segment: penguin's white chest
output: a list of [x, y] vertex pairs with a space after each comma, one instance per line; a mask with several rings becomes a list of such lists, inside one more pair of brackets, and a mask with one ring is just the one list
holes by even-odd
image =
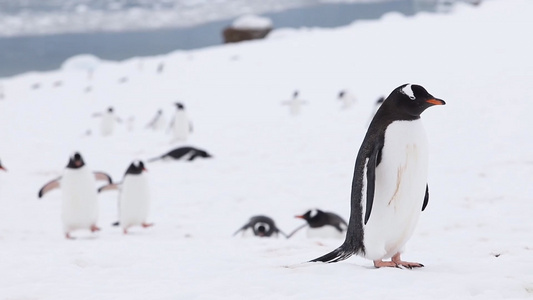
[[385, 138], [380, 162], [376, 169], [375, 175], [375, 190], [373, 204], [370, 217], [364, 228], [364, 241], [366, 257], [374, 260], [388, 258], [399, 252], [402, 252], [406, 243], [411, 236], [417, 224], [423, 205], [427, 181], [428, 157], [428, 145], [425, 132], [420, 120], [413, 121], [395, 121], [388, 126], [385, 132]]
[[100, 127], [101, 135], [103, 136], [107, 136], [112, 134], [114, 129], [115, 123], [114, 115], [109, 113], [105, 113], [102, 117]]
[[173, 133], [175, 141], [176, 140], [187, 140], [190, 130], [190, 126], [189, 119], [185, 111], [177, 111], [174, 118], [173, 129]]
[[66, 169], [60, 183], [62, 191], [62, 220], [65, 233], [78, 229], [89, 229], [92, 225], [96, 225], [98, 217], [98, 202], [97, 197], [96, 184], [93, 173], [85, 166], [78, 169]]
[[126, 175], [123, 182], [119, 198], [119, 210], [120, 208], [119, 217], [120, 225], [126, 229], [132, 226], [139, 225], [146, 222], [149, 210], [150, 202], [150, 196], [147, 179], [144, 174], [138, 175]]

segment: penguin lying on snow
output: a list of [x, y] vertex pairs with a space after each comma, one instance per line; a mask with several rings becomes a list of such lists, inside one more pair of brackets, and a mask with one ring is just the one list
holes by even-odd
[[146, 170], [142, 161], [135, 161], [130, 164], [121, 183], [109, 184], [98, 189], [98, 192], [120, 189], [119, 200], [119, 220], [118, 224], [122, 227], [124, 234], [128, 234], [128, 229], [133, 226], [141, 226], [145, 228], [153, 226], [153, 224], [146, 222], [149, 210], [150, 200], [150, 196], [147, 179], [144, 174]]
[[347, 224], [344, 219], [336, 214], [330, 212], [326, 212], [317, 209], [313, 209], [308, 211], [302, 215], [294, 216], [297, 218], [304, 219], [307, 223], [295, 229], [288, 237], [289, 238], [301, 229], [308, 226], [307, 236], [311, 238], [344, 238], [347, 226]]
[[82, 157], [79, 153], [75, 153], [69, 160], [68, 164], [62, 176], [47, 183], [39, 190], [38, 197], [40, 198], [50, 191], [57, 188], [61, 187], [62, 193], [62, 218], [64, 234], [67, 239], [72, 239], [70, 233], [75, 230], [82, 229], [88, 229], [92, 232], [101, 230], [96, 225], [98, 218], [98, 209], [97, 192], [95, 179], [108, 181], [108, 184], [112, 182], [111, 177], [105, 173], [99, 172], [91, 172], [86, 166]]
[[277, 228], [274, 222], [270, 217], [260, 215], [252, 217], [249, 221], [233, 234], [234, 236], [238, 233], [242, 231], [243, 235], [249, 228], [252, 232], [255, 236], [262, 237], [270, 237], [276, 234], [276, 237], [280, 232], [283, 236], [287, 237], [287, 235]]
[[191, 147], [181, 147], [172, 150], [169, 152], [158, 157], [153, 158], [148, 160], [148, 162], [153, 162], [159, 160], [181, 160], [192, 161], [198, 157], [205, 158], [210, 158], [213, 156], [206, 152], [206, 151]]
[[[356, 159], [352, 188], [350, 220], [345, 241], [339, 248], [321, 257], [312, 260], [312, 262], [336, 262], [347, 259], [355, 253], [373, 261], [375, 267], [404, 267], [408, 268], [423, 267], [420, 263], [402, 261], [400, 257], [407, 242], [413, 233], [420, 214], [427, 206], [429, 199], [427, 180], [428, 158], [428, 146], [425, 132], [420, 119], [420, 114], [426, 109], [435, 105], [444, 105], [445, 102], [432, 96], [421, 85], [404, 84], [393, 91], [382, 104], [371, 122]], [[392, 261], [382, 261], [390, 257]]]

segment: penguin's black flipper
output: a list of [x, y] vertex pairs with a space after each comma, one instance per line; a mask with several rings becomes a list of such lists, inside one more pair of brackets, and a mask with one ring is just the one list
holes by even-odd
[[155, 157], [147, 160], [147, 162], [152, 162], [163, 159], [164, 156], [158, 156], [160, 157]]
[[304, 224], [298, 227], [294, 230], [288, 235], [286, 235], [286, 237], [287, 239], [291, 237], [297, 232], [308, 225], [307, 223]]
[[366, 175], [367, 194], [366, 195], [366, 209], [364, 223], [365, 224], [367, 223], [371, 213], [372, 208], [375, 189], [375, 171], [378, 163], [378, 159], [380, 150], [376, 147], [368, 159], [366, 167], [367, 170]]
[[329, 253], [324, 255], [320, 257], [309, 261], [310, 262], [317, 262], [332, 263], [341, 261], [347, 259], [353, 255], [355, 253], [350, 249], [346, 249], [349, 248], [345, 242], [343, 245]]
[[110, 185], [112, 182], [112, 178], [107, 174], [102, 172], [97, 171], [93, 172], [94, 175], [96, 180], [98, 180], [107, 181]]
[[60, 181], [61, 177], [59, 177], [47, 183], [39, 190], [38, 194], [38, 198], [40, 198], [45, 194], [50, 191], [60, 187]]
[[233, 234], [232, 236], [235, 236], [236, 234], [249, 228], [251, 225], [252, 224], [248, 223], [244, 225]]
[[423, 204], [422, 211], [424, 211], [428, 204], [429, 200], [429, 193], [428, 184], [426, 184], [426, 190]]
[[118, 190], [119, 186], [119, 184], [116, 184], [112, 183], [103, 186], [99, 188], [98, 189], [98, 193], [102, 192], [103, 191]]
[[274, 228], [275, 232], [282, 234], [285, 238], [288, 238], [288, 235], [286, 234], [278, 228], [276, 227]]

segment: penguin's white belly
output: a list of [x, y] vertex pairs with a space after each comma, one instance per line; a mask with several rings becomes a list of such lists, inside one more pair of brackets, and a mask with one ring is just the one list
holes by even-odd
[[156, 120], [154, 124], [153, 129], [157, 131], [164, 129], [166, 124], [165, 118], [161, 116]]
[[121, 227], [126, 229], [132, 226], [139, 225], [146, 223], [149, 210], [150, 201], [148, 185], [147, 181], [144, 175], [127, 175], [124, 180], [119, 198], [119, 203], [120, 213], [119, 219]]
[[389, 258], [402, 251], [406, 243], [413, 233], [423, 206], [427, 181], [428, 157], [428, 145], [426, 135], [420, 120], [413, 121], [395, 121], [388, 126], [385, 133], [385, 139], [380, 163], [376, 169], [374, 200], [370, 217], [364, 228], [365, 257], [374, 260]]
[[114, 116], [111, 114], [107, 114], [107, 113], [103, 115], [102, 118], [100, 126], [100, 131], [102, 136], [107, 136], [112, 134], [113, 132], [115, 123], [114, 122]]
[[73, 170], [67, 168], [62, 178], [60, 184], [62, 191], [62, 217], [64, 232], [68, 232], [79, 229], [90, 229], [91, 225], [96, 225], [98, 217], [98, 205], [96, 185], [93, 173], [88, 170], [86, 166], [81, 168]]
[[183, 112], [177, 111], [175, 117], [173, 127], [173, 131], [174, 139], [177, 140], [183, 140], [183, 141], [187, 140], [190, 130], [190, 126], [188, 118], [185, 112]]
[[307, 231], [307, 237], [310, 238], [317, 238], [324, 239], [322, 238], [331, 239], [344, 239], [345, 237], [345, 232], [347, 231], [341, 232], [334, 227], [330, 225], [325, 225], [325, 226], [314, 228], [309, 227]]

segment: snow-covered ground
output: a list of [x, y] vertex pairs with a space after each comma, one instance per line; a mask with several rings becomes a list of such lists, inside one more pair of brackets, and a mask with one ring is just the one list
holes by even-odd
[[[89, 80], [87, 72], [71, 69], [56, 72], [27, 74], [1, 81], [4, 98], [0, 102], [0, 159], [9, 172], [0, 174], [0, 300], [37, 299], [473, 299], [520, 299], [533, 297], [533, 157], [533, 119], [529, 119], [533, 106], [533, 44], [527, 33], [533, 26], [533, 2], [525, 0], [494, 0], [475, 8], [461, 5], [453, 15], [417, 15], [414, 19], [389, 14], [380, 21], [362, 22], [334, 30], [276, 30], [268, 40], [222, 46], [122, 62], [101, 62]], [[430, 201], [403, 258], [421, 262], [427, 267], [418, 270], [374, 269], [371, 262], [357, 257], [335, 264], [299, 264], [328, 252], [342, 243], [338, 240], [308, 240], [302, 231], [291, 239], [242, 238], [230, 236], [253, 215], [262, 214], [272, 217], [283, 231], [289, 232], [303, 223], [293, 216], [315, 207], [338, 213], [347, 220], [354, 160], [378, 97], [407, 82], [423, 84], [434, 96], [445, 99], [448, 105], [429, 109], [422, 115], [430, 142]], [[156, 224], [152, 229], [136, 228], [128, 236], [109, 224], [116, 220], [116, 191], [99, 195], [101, 233], [75, 232], [75, 241], [65, 240], [61, 231], [60, 216], [61, 191], [52, 191], [39, 201], [36, 193], [43, 184], [61, 174], [72, 151], [81, 151], [89, 168], [108, 172], [118, 182], [130, 162], [135, 158], [147, 159], [184, 144], [200, 147], [215, 155], [213, 159], [184, 162], [155, 162], [147, 165], [153, 200], [150, 221]], [[195, 130], [186, 144], [170, 143], [170, 135], [143, 129], [159, 108], [169, 119], [176, 100], [185, 103]], [[94, 112], [103, 111], [110, 105], [124, 121], [110, 137], [98, 136], [98, 119], [90, 117]], [[295, 89], [307, 103], [296, 117], [281, 102], [291, 98]], [[345, 88], [357, 96], [357, 104], [344, 111], [336, 95]], [[134, 117], [133, 129], [128, 132], [126, 120]], [[155, 71], [164, 63], [163, 73]]]

